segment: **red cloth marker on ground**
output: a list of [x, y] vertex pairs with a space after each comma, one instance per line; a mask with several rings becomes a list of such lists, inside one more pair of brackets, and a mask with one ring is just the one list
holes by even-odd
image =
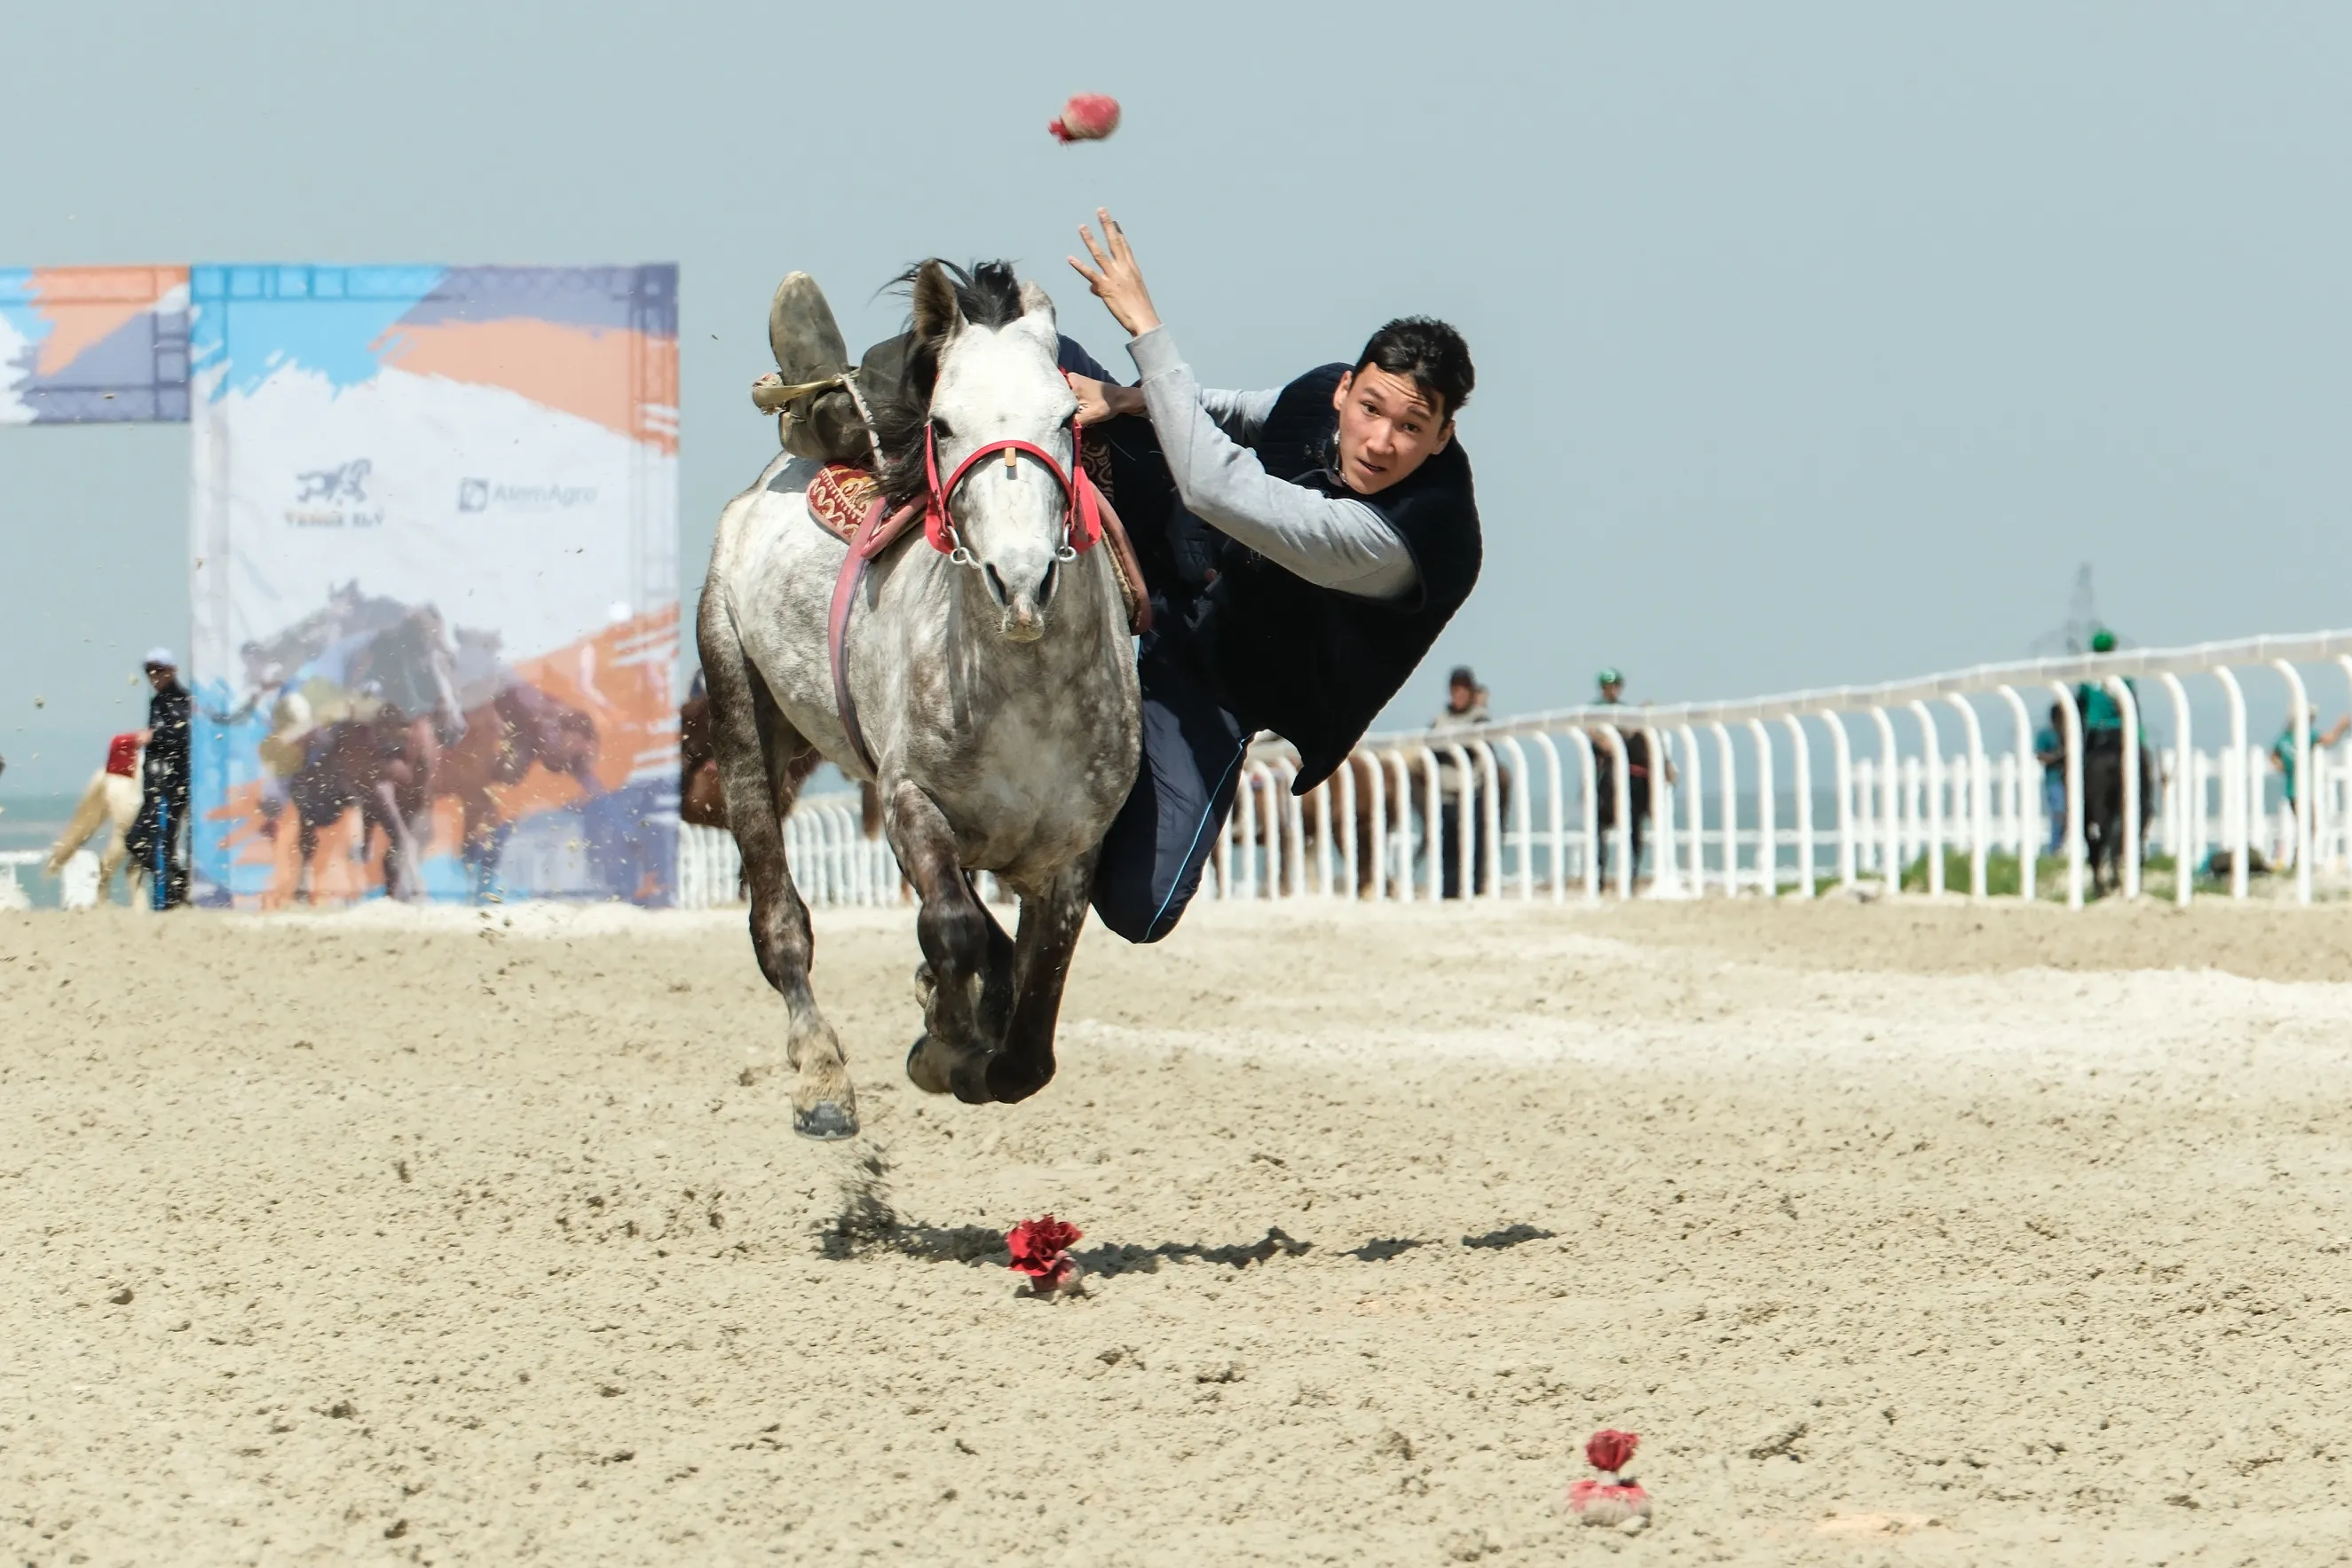
[[1630, 1462], [1640, 1439], [1637, 1434], [1605, 1428], [1589, 1438], [1585, 1451], [1589, 1464], [1604, 1474], [1602, 1479], [1582, 1479], [1570, 1485], [1567, 1498], [1568, 1508], [1584, 1524], [1617, 1527], [1636, 1517], [1647, 1521], [1652, 1517], [1652, 1500], [1635, 1479], [1619, 1474]]
[[1066, 1249], [1083, 1236], [1077, 1228], [1049, 1215], [1018, 1223], [1008, 1234], [1007, 1244], [1011, 1256], [1010, 1269], [1029, 1277], [1034, 1290], [1041, 1294], [1055, 1291], [1076, 1276], [1079, 1267]]
[[1108, 138], [1118, 128], [1121, 115], [1120, 106], [1115, 98], [1099, 94], [1077, 94], [1070, 98], [1063, 107], [1060, 117], [1049, 123], [1049, 131], [1063, 143]]

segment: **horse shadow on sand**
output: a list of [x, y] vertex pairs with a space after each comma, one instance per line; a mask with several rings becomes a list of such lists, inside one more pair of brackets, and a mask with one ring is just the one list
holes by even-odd
[[[867, 1152], [841, 1181], [839, 1210], [818, 1229], [822, 1256], [841, 1261], [884, 1252], [920, 1260], [1003, 1269], [1012, 1261], [1004, 1233], [983, 1226], [933, 1226], [908, 1219], [890, 1202], [887, 1161], [877, 1153]], [[1158, 1271], [1164, 1262], [1204, 1262], [1243, 1269], [1280, 1257], [1299, 1257], [1314, 1249], [1316, 1243], [1293, 1238], [1277, 1227], [1270, 1227], [1262, 1238], [1253, 1242], [1217, 1245], [1192, 1242], [1098, 1244], [1071, 1252], [1086, 1274], [1098, 1278]], [[1459, 1239], [1459, 1246], [1473, 1249], [1505, 1249], [1557, 1235], [1551, 1230], [1521, 1223]], [[1373, 1239], [1339, 1255], [1368, 1262], [1383, 1262], [1406, 1251], [1434, 1244], [1422, 1238]]]

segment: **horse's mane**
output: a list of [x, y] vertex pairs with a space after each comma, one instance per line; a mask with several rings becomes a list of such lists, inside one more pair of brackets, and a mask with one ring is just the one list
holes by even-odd
[[[925, 340], [912, 330], [911, 312], [906, 360], [894, 386], [869, 401], [883, 463], [879, 476], [886, 497], [892, 507], [919, 498], [925, 494], [924, 435], [938, 373], [938, 343]], [[994, 329], [1010, 325], [1024, 315], [1019, 279], [1010, 261], [977, 261], [969, 269], [937, 257], [909, 267], [885, 287], [911, 296], [924, 267], [938, 265], [950, 277], [962, 318], [970, 324]]]

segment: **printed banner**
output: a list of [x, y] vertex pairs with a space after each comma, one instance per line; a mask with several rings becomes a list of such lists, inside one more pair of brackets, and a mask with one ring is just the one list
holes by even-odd
[[436, 897], [572, 896], [668, 903], [674, 876], [677, 796], [677, 268], [671, 265], [596, 268], [200, 265], [193, 269], [193, 676], [197, 701], [194, 867], [200, 901], [257, 907], [418, 894]]
[[0, 267], [0, 424], [187, 421], [189, 416], [187, 327], [189, 270], [185, 267]]

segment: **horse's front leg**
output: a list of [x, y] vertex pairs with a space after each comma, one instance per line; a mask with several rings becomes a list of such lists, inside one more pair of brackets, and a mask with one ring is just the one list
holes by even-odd
[[920, 900], [917, 932], [926, 962], [919, 981], [925, 1007], [925, 1031], [909, 1051], [906, 1067], [910, 1081], [928, 1093], [950, 1092], [968, 1103], [988, 1103], [987, 1063], [993, 1040], [986, 1003], [993, 923], [966, 879], [957, 853], [953, 831], [934, 801], [918, 785], [902, 779], [883, 789], [885, 827], [894, 852]]
[[1065, 868], [1036, 893], [1024, 897], [1015, 946], [1013, 1010], [1002, 1049], [989, 1060], [985, 1082], [993, 1099], [1008, 1103], [1023, 1100], [1048, 1083], [1055, 1071], [1054, 1047], [1059, 1009], [1069, 967], [1088, 906], [1097, 853], [1089, 851], [1076, 864]]
[[[408, 821], [401, 811], [394, 783], [385, 779], [375, 783], [373, 793], [381, 825], [386, 834], [385, 890], [388, 896], [407, 902], [423, 897], [424, 893], [419, 849]], [[363, 830], [369, 812], [362, 812]]]

